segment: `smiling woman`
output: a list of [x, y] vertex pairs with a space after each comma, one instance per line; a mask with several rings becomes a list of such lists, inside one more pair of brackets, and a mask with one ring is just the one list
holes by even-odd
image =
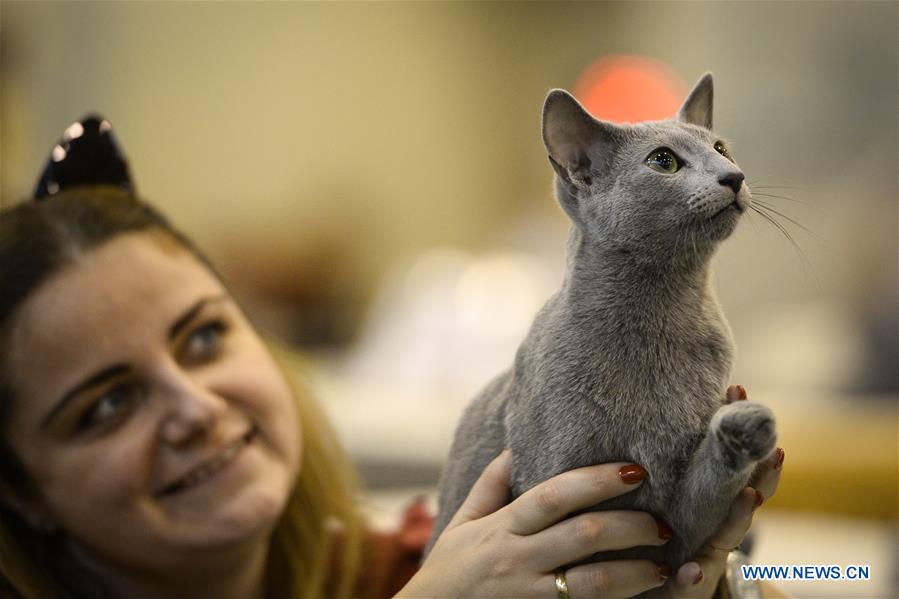
[[[264, 577], [266, 594], [276, 596], [319, 596], [329, 565], [340, 562], [342, 575], [329, 579], [329, 593], [346, 594], [354, 579], [361, 541], [361, 522], [353, 505], [353, 471], [313, 403], [291, 386], [284, 369], [254, 330], [202, 255], [152, 208], [117, 189], [83, 187], [42, 202], [26, 202], [0, 215], [0, 336], [4, 358], [0, 367], [0, 387], [3, 526], [0, 544], [3, 573], [24, 596], [100, 596], [257, 594], [254, 585]], [[340, 522], [341, 541], [338, 545], [330, 522]]]

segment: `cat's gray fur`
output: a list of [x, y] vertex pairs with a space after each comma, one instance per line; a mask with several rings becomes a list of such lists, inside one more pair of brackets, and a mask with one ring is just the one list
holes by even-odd
[[[564, 284], [538, 313], [509, 370], [496, 377], [468, 407], [458, 427], [439, 490], [439, 513], [429, 548], [448, 523], [487, 464], [507, 446], [512, 452], [511, 486], [513, 498], [559, 473], [578, 467], [618, 461], [639, 463], [650, 475], [639, 489], [599, 505], [596, 509], [633, 509], [651, 512], [672, 526], [675, 537], [665, 545], [603, 554], [597, 557], [640, 557], [681, 565], [716, 530], [758, 461], [774, 449], [774, 419], [769, 409], [751, 401], [726, 402], [725, 395], [733, 359], [732, 334], [715, 298], [710, 281], [710, 260], [718, 243], [730, 235], [752, 198], [739, 167], [713, 147], [722, 139], [711, 131], [713, 85], [711, 73], [701, 77], [674, 120], [618, 125], [595, 120], [566, 91], [552, 90], [543, 109], [543, 137], [556, 177], [556, 196], [572, 223]], [[646, 156], [659, 147], [671, 148], [684, 165], [674, 174], [659, 173], [645, 165]]]

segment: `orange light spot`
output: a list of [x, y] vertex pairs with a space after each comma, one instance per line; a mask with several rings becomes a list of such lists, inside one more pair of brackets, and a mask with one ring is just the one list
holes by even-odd
[[587, 110], [597, 118], [618, 123], [672, 118], [677, 112], [688, 90], [682, 79], [668, 66], [656, 60], [639, 56], [608, 56], [599, 59], [586, 68], [575, 85], [574, 94]]

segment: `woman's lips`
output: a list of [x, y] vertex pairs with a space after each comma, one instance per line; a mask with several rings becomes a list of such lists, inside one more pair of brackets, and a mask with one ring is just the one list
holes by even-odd
[[158, 494], [162, 496], [175, 494], [193, 487], [213, 477], [232, 463], [246, 446], [251, 443], [257, 430], [253, 428], [249, 432], [227, 445], [214, 456], [192, 469], [172, 483], [163, 488]]

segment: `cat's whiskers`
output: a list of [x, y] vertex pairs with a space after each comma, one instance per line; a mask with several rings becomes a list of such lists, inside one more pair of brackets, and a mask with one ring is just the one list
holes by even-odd
[[800, 204], [821, 214], [826, 214], [821, 209], [809, 203], [792, 197], [760, 192], [753, 189], [752, 192], [753, 199], [757, 196], [774, 199], [789, 201]]
[[748, 206], [747, 209], [746, 213], [749, 218], [749, 221], [754, 230], [757, 235], [759, 231], [759, 230], [755, 222], [751, 217], [751, 213], [748, 209], [752, 206]]
[[813, 239], [823, 246], [824, 244], [818, 236], [812, 231], [791, 217], [777, 210], [769, 203], [759, 199], [755, 199], [754, 203], [758, 205], [758, 207], [766, 210], [783, 218], [792, 223], [804, 231]]
[[[801, 186], [789, 185], [755, 185], [766, 182], [766, 177], [763, 176], [758, 178], [748, 179], [745, 183], [754, 189], [756, 188], [761, 189], [779, 189], [802, 190], [807, 190], [807, 188]], [[767, 177], [767, 179], [771, 179], [771, 177]]]
[[691, 227], [690, 232], [691, 241], [693, 248], [693, 257], [695, 258], [699, 257], [699, 251], [696, 243], [695, 234], [695, 229]]
[[821, 283], [815, 272], [811, 262], [793, 237], [783, 224], [777, 221], [772, 214], [768, 211], [773, 209], [760, 203], [757, 200], [749, 205], [752, 210], [771, 223], [784, 235], [797, 251], [803, 272], [803, 276], [807, 281], [807, 271], [811, 273], [820, 289]]
[[755, 181], [747, 181], [747, 185], [748, 185], [753, 189], [779, 189], [800, 190], [804, 190], [804, 188], [797, 186], [784, 186], [762, 185], [757, 185]]
[[755, 183], [761, 183], [762, 179], [746, 180], [746, 184], [751, 190], [752, 197], [759, 196], [788, 201], [803, 205], [823, 215], [827, 214], [814, 204], [797, 198], [785, 195], [779, 195], [785, 190], [804, 192], [809, 192], [808, 188], [800, 186], [780, 185], [758, 185]]

